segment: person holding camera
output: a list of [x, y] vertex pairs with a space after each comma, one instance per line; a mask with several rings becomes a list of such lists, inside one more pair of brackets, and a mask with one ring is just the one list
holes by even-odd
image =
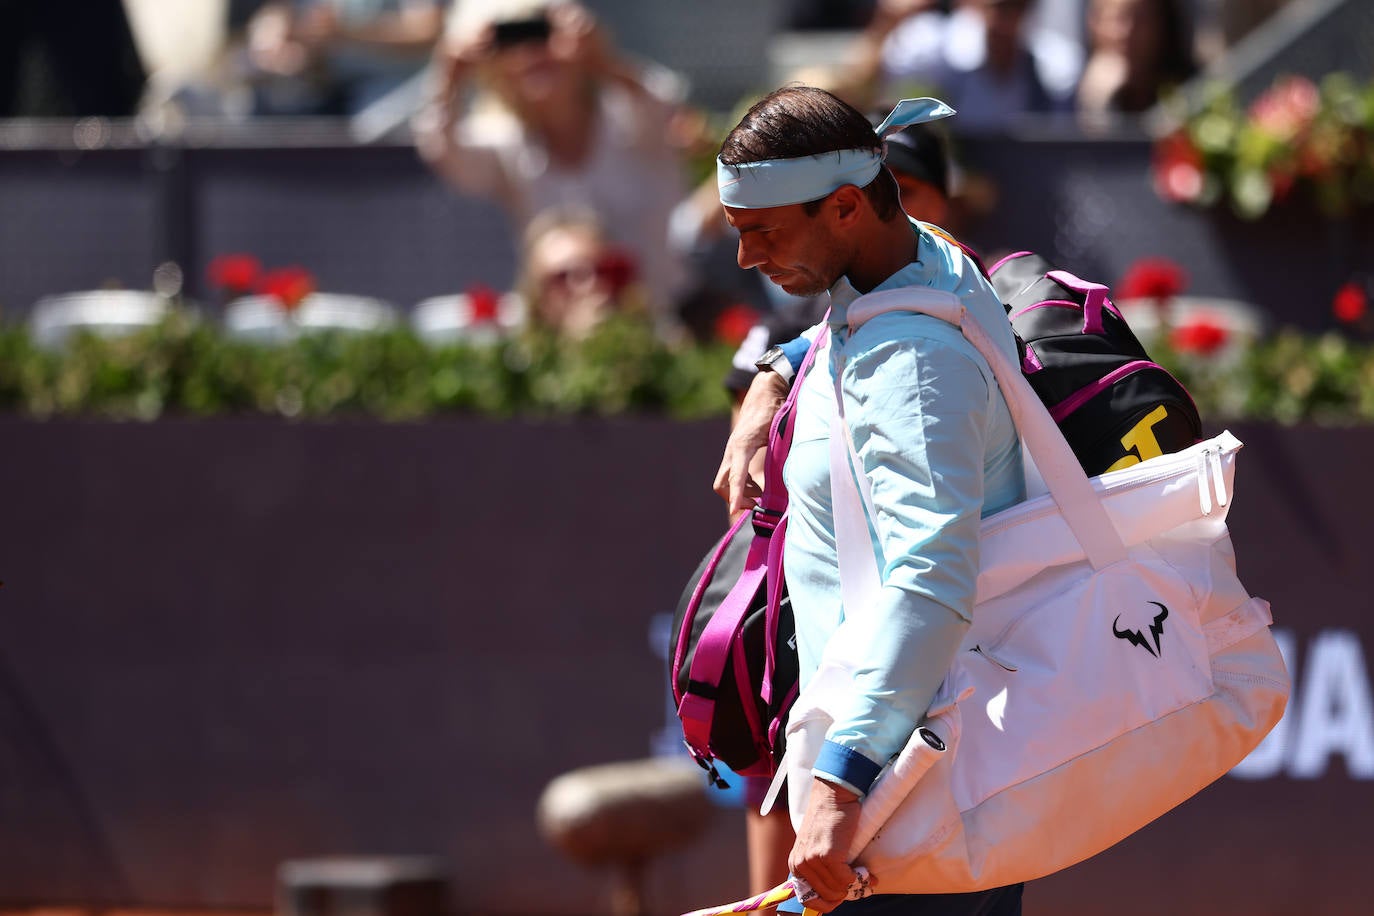
[[684, 266], [668, 245], [668, 216], [687, 191], [679, 151], [670, 138], [684, 92], [680, 79], [663, 68], [631, 62], [617, 52], [606, 32], [589, 11], [576, 3], [521, 0], [460, 0], [451, 18], [449, 33], [436, 52], [433, 98], [412, 122], [419, 154], [434, 170], [460, 192], [496, 200], [505, 208], [518, 235], [534, 215], [552, 207], [580, 207], [596, 213], [614, 243], [630, 248], [638, 261], [657, 324], [667, 334], [675, 329], [674, 306], [684, 282]]

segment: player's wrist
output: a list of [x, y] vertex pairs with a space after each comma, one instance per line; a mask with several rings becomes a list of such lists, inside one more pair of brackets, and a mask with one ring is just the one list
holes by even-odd
[[768, 349], [753, 363], [760, 373], [772, 373], [782, 380], [786, 384], [790, 384], [795, 374], [795, 371], [786, 351], [780, 346], [773, 346]]

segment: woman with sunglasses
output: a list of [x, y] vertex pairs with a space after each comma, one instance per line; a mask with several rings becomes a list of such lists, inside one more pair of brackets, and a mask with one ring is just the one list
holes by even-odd
[[673, 122], [680, 112], [681, 82], [665, 69], [629, 62], [615, 51], [605, 31], [588, 11], [575, 3], [522, 0], [461, 0], [454, 9], [449, 36], [435, 56], [436, 84], [433, 100], [413, 121], [419, 153], [435, 171], [463, 193], [495, 199], [504, 206], [517, 232], [523, 232], [534, 215], [550, 207], [581, 207], [594, 213], [613, 241], [628, 248], [640, 264], [656, 322], [666, 333], [674, 327], [673, 306], [684, 281], [684, 265], [670, 250], [667, 238], [669, 213], [686, 191], [679, 150], [671, 141]]
[[528, 325], [534, 329], [543, 329], [570, 339], [584, 339], [606, 318], [615, 314], [646, 315], [643, 288], [637, 281], [637, 265], [632, 255], [623, 248], [609, 243], [596, 216], [588, 211], [555, 208], [535, 216], [526, 232], [518, 290], [525, 302]]

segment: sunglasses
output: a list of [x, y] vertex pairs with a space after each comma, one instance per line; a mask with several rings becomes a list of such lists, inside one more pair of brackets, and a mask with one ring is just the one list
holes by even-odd
[[636, 270], [633, 259], [626, 253], [616, 250], [606, 252], [589, 262], [585, 261], [569, 265], [546, 275], [543, 280], [544, 288], [565, 292], [574, 287], [583, 287], [594, 281], [609, 288], [613, 293], [617, 293], [635, 279]]

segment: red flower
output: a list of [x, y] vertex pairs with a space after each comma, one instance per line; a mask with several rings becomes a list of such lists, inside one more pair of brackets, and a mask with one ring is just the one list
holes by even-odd
[[1187, 274], [1179, 265], [1166, 258], [1142, 258], [1131, 265], [1117, 286], [1117, 295], [1122, 298], [1151, 298], [1163, 300], [1179, 294], [1187, 285]]
[[1152, 181], [1157, 194], [1164, 199], [1175, 202], [1188, 203], [1197, 199], [1203, 191], [1203, 156], [1185, 132], [1179, 131], [1160, 140], [1154, 150], [1152, 168]]
[[224, 254], [212, 259], [207, 268], [207, 276], [210, 284], [215, 287], [226, 290], [234, 294], [242, 294], [252, 289], [257, 282], [261, 272], [260, 262], [250, 254]]
[[271, 271], [263, 275], [258, 286], [258, 292], [276, 298], [286, 311], [294, 311], [308, 295], [315, 291], [315, 282], [311, 274], [300, 266], [288, 266]]
[[1314, 178], [1321, 178], [1331, 173], [1336, 166], [1335, 151], [1329, 148], [1330, 144], [1322, 144], [1314, 142], [1305, 143], [1297, 152], [1296, 161], [1296, 170], [1305, 177]]
[[1228, 340], [1228, 331], [1223, 327], [1204, 318], [1198, 318], [1174, 329], [1170, 337], [1171, 345], [1180, 352], [1192, 352], [1204, 355], [1210, 355], [1222, 347]]
[[739, 346], [753, 327], [759, 323], [759, 314], [747, 305], [737, 303], [723, 309], [714, 319], [713, 328], [716, 338], [732, 346]]
[[630, 284], [635, 281], [638, 273], [637, 263], [633, 254], [627, 250], [615, 247], [609, 247], [597, 258], [594, 266], [597, 276], [605, 282], [614, 295], [618, 295]]
[[1320, 90], [1311, 80], [1300, 76], [1291, 76], [1278, 81], [1252, 104], [1249, 114], [1255, 126], [1281, 141], [1292, 141], [1309, 129], [1321, 107]]
[[1368, 297], [1364, 288], [1361, 284], [1351, 281], [1340, 287], [1334, 298], [1332, 306], [1335, 317], [1342, 322], [1353, 324], [1364, 318], [1368, 308]]
[[1277, 202], [1286, 199], [1294, 188], [1296, 178], [1292, 172], [1284, 169], [1271, 169], [1268, 174], [1272, 189], [1273, 199]]
[[467, 301], [469, 312], [469, 321], [474, 324], [497, 321], [499, 314], [499, 298], [495, 291], [485, 285], [475, 284], [467, 289]]

